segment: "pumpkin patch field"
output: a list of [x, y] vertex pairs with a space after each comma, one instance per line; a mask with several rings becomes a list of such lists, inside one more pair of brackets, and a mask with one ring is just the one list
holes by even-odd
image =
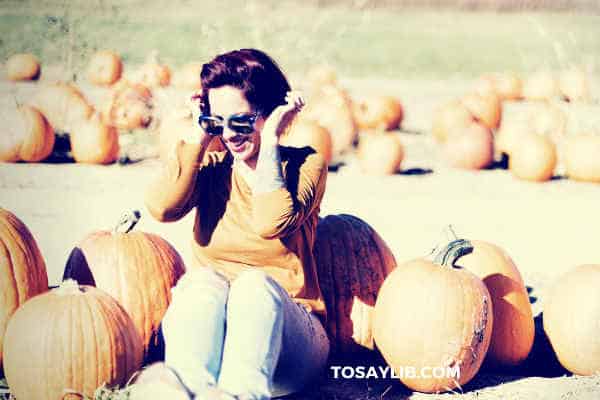
[[[311, 147], [330, 163], [313, 252], [329, 319], [326, 325], [332, 347], [329, 367], [312, 387], [286, 397], [291, 400], [334, 399], [600, 399], [600, 14], [596, 2], [574, 1], [570, 8], [545, 1], [432, 1], [418, 8], [413, 1], [374, 1], [244, 2], [236, 0], [200, 6], [187, 0], [93, 1], [98, 10], [86, 15], [87, 1], [0, 2], [0, 113], [3, 123], [0, 140], [0, 400], [81, 399], [103, 400], [188, 398], [165, 381], [145, 382], [140, 369], [161, 357], [159, 325], [171, 299], [170, 291], [187, 269], [195, 267], [192, 249], [194, 213], [173, 224], [157, 222], [143, 204], [146, 190], [172, 155], [178, 141], [196, 137], [198, 112], [190, 98], [198, 89], [201, 65], [220, 52], [243, 47], [262, 48], [280, 62], [294, 88], [302, 91], [307, 105], [280, 139], [282, 146]], [[459, 371], [460, 376], [389, 376], [390, 367], [397, 374], [415, 368]], [[210, 151], [223, 151], [223, 142], [214, 138]]]

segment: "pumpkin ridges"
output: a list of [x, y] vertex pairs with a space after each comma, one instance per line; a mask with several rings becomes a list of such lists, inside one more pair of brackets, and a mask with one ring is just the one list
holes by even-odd
[[[336, 324], [331, 322], [336, 320], [335, 314], [329, 305], [334, 304], [335, 292], [333, 288], [333, 271], [330, 269], [319, 269], [319, 283], [326, 305], [328, 319], [327, 330], [332, 338], [332, 342], [337, 335]], [[323, 246], [321, 241], [315, 240], [314, 249], [315, 258], [320, 258], [322, 265], [331, 265], [334, 256], [333, 253], [333, 246]], [[323, 219], [319, 218], [317, 225], [317, 236], [321, 235], [322, 236], [331, 237], [332, 233], [329, 224], [322, 223]], [[329, 291], [323, 291], [323, 287], [331, 288]]]

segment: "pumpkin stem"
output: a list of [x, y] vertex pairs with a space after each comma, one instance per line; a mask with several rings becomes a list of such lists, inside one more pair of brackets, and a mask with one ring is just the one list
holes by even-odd
[[120, 219], [117, 224], [113, 230], [113, 233], [129, 233], [135, 226], [139, 221], [141, 217], [141, 214], [139, 210], [134, 210], [125, 213]]
[[472, 252], [473, 251], [473, 247], [470, 241], [463, 239], [456, 239], [441, 247], [439, 245], [433, 252], [433, 262], [439, 265], [446, 267], [455, 267], [455, 263], [459, 258]]

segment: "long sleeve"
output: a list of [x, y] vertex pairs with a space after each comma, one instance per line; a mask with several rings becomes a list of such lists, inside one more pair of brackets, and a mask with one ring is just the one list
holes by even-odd
[[286, 236], [296, 231], [305, 221], [320, 205], [325, 190], [327, 173], [327, 165], [322, 156], [317, 153], [305, 153], [301, 160], [288, 160], [285, 168], [286, 172], [286, 185], [272, 191], [255, 193], [252, 198], [253, 225], [256, 232], [263, 238], [272, 239]]
[[162, 174], [147, 190], [145, 199], [146, 207], [157, 220], [164, 222], [175, 221], [183, 217], [193, 208], [197, 194], [197, 181], [202, 159], [204, 158], [205, 148], [201, 143], [187, 143], [180, 140], [174, 149], [174, 155], [168, 159]]

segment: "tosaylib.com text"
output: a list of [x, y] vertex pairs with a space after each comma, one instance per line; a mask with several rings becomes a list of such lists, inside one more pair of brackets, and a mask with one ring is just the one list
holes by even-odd
[[421, 367], [419, 368], [407, 366], [392, 368], [389, 366], [329, 366], [334, 379], [399, 379], [403, 378], [416, 379], [443, 379], [447, 378], [459, 380], [460, 376], [460, 366], [434, 367]]

